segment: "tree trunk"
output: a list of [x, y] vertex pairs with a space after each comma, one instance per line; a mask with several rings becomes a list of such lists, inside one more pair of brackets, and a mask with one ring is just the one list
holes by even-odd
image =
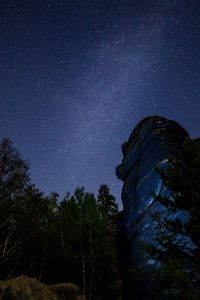
[[82, 254], [82, 275], [83, 289], [83, 296], [86, 297], [86, 276], [85, 272], [86, 274], [85, 269], [85, 254], [83, 250], [83, 249], [81, 250]]
[[43, 258], [42, 259], [42, 263], [41, 267], [38, 281], [40, 282], [42, 277], [42, 275], [44, 268], [45, 262], [45, 258], [48, 242], [48, 237], [47, 237], [44, 247]]
[[93, 241], [92, 231], [91, 224], [90, 225], [90, 248], [91, 264], [91, 271], [90, 286], [89, 296], [89, 300], [91, 300], [93, 295], [93, 291], [94, 277], [94, 270], [95, 272], [94, 265], [94, 256]]

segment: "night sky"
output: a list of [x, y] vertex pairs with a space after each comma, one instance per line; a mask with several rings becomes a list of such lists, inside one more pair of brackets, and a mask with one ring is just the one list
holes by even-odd
[[176, 120], [187, 129], [192, 137], [200, 137], [200, 1], [168, 0], [114, 0], [31, 0], [0, 0], [0, 137], [10, 137], [24, 158], [30, 162], [31, 166], [32, 181], [43, 191], [48, 194], [53, 190], [58, 192], [61, 196], [67, 191], [72, 191], [78, 186], [84, 186], [88, 191], [97, 192], [100, 183], [108, 183], [112, 192], [120, 202], [121, 183], [115, 176], [115, 167], [122, 161], [121, 144], [126, 141], [134, 126], [145, 116], [158, 114]]

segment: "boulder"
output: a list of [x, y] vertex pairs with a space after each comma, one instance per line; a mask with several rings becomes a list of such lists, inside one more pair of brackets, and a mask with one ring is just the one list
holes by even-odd
[[55, 293], [58, 297], [59, 300], [84, 300], [85, 298], [81, 295], [80, 288], [75, 285], [71, 283], [59, 283], [61, 284], [57, 284], [49, 286], [50, 290]]
[[84, 297], [81, 295], [80, 290], [76, 285], [69, 283], [65, 283], [48, 286], [48, 285], [41, 283], [35, 278], [30, 278], [24, 275], [21, 275], [16, 278], [5, 281], [0, 282], [0, 300], [58, 300], [84, 300]]

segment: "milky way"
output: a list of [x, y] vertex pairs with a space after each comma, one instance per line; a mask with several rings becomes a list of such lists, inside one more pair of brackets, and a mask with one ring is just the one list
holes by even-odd
[[121, 183], [115, 178], [115, 168], [121, 160], [121, 144], [126, 141], [133, 127], [145, 116], [158, 114], [174, 119], [182, 124], [193, 137], [199, 136], [200, 88], [200, 58], [200, 4], [196, 1], [177, 1], [173, 0], [147, 1], [110, 1], [58, 1], [9, 1], [1, 1], [0, 6], [0, 137], [9, 136], [25, 158], [30, 161], [31, 166], [32, 180], [47, 194], [53, 189], [62, 195], [67, 191], [72, 192], [76, 186], [85, 186], [88, 191], [96, 192], [100, 183], [107, 183], [120, 202]]

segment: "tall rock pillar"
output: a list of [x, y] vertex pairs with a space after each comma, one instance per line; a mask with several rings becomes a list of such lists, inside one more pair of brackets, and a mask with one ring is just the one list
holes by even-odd
[[144, 241], [145, 243], [154, 242], [156, 233], [154, 221], [152, 218], [152, 212], [166, 210], [160, 203], [154, 201], [153, 192], [156, 194], [161, 193], [166, 195], [169, 192], [163, 184], [159, 175], [156, 171], [154, 167], [166, 168], [168, 164], [167, 158], [176, 154], [181, 148], [182, 143], [184, 139], [188, 134], [178, 123], [159, 116], [152, 116], [144, 119], [134, 128], [127, 142], [122, 145], [123, 160], [116, 170], [117, 177], [123, 181], [122, 198], [124, 213], [123, 228], [130, 246], [130, 258], [129, 256], [130, 266], [145, 267], [152, 266], [155, 262], [143, 254], [139, 241]]

